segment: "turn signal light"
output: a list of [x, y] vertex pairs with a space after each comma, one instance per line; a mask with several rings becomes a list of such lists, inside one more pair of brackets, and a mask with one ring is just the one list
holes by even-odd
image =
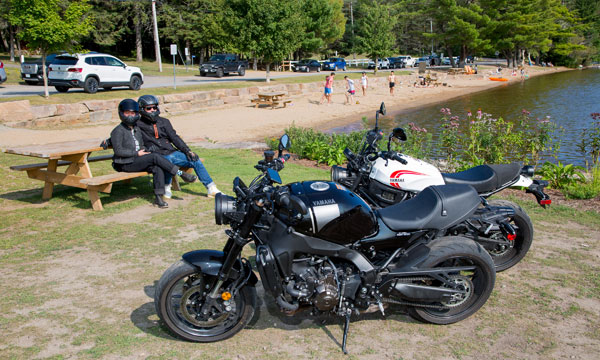
[[507, 239], [510, 241], [514, 241], [516, 238], [516, 234], [507, 234]]
[[227, 301], [231, 299], [232, 295], [230, 292], [224, 292], [221, 294], [221, 298], [225, 301]]
[[540, 205], [550, 205], [551, 203], [551, 199], [543, 199], [545, 200], [540, 200]]
[[81, 68], [70, 68], [66, 71], [71, 72], [76, 72], [81, 73], [83, 69]]
[[2, 69], [4, 67], [3, 62], [0, 61], [0, 69]]

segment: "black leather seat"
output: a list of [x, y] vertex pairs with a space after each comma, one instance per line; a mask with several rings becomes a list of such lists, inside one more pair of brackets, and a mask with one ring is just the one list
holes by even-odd
[[492, 191], [513, 180], [518, 176], [521, 170], [522, 166], [520, 163], [512, 163], [509, 164], [480, 165], [464, 171], [456, 173], [442, 173], [442, 175], [446, 184], [463, 184], [473, 186], [478, 193], [484, 193]]
[[480, 199], [476, 191], [470, 185], [454, 184], [449, 185], [431, 186], [425, 189], [414, 198], [388, 207], [384, 208], [378, 210], [378, 215], [382, 220], [384, 224], [394, 231], [401, 231], [423, 229], [444, 229], [463, 221], [470, 216], [480, 203]]

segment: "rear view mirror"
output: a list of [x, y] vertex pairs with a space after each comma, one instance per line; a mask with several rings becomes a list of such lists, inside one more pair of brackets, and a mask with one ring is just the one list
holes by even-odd
[[384, 102], [382, 102], [379, 110], [379, 113], [383, 115], [386, 115], [386, 108]]
[[407, 136], [403, 128], [399, 127], [393, 129], [392, 134], [393, 137], [399, 139], [397, 140], [405, 141], [407, 140]]
[[280, 151], [284, 149], [289, 149], [290, 145], [291, 145], [290, 142], [289, 136], [286, 134], [284, 134], [280, 139], [279, 145], [279, 149]]

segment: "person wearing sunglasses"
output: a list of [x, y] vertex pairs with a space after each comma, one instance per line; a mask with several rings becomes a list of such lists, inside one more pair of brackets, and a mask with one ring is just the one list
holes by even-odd
[[[220, 193], [205, 167], [197, 154], [192, 151], [176, 132], [168, 119], [160, 116], [159, 101], [157, 97], [153, 95], [143, 95], [138, 100], [140, 110], [141, 120], [138, 124], [149, 151], [159, 153], [169, 161], [175, 165], [182, 167], [194, 168], [199, 180], [207, 187], [207, 197], [213, 197], [218, 193]], [[165, 172], [165, 198], [172, 198], [172, 193], [171, 186], [172, 178], [171, 174]]]

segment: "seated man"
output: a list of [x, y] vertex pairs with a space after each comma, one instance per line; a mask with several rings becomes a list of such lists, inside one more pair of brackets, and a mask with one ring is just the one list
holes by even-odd
[[[143, 95], [138, 100], [141, 116], [141, 120], [138, 125], [142, 132], [145, 144], [147, 144], [149, 151], [158, 153], [175, 165], [182, 167], [194, 168], [198, 177], [207, 189], [207, 197], [214, 197], [219, 191], [196, 153], [192, 152], [183, 140], [179, 137], [168, 119], [159, 116], [160, 112], [158, 107], [159, 101], [157, 97], [152, 95]], [[169, 173], [166, 174], [165, 198], [171, 198], [172, 194], [171, 189], [171, 184], [172, 178]]]
[[144, 141], [140, 130], [137, 124], [140, 117], [138, 103], [132, 99], [126, 99], [121, 101], [118, 107], [118, 111], [121, 123], [112, 130], [110, 138], [114, 152], [112, 165], [115, 170], [121, 172], [139, 172], [144, 171], [151, 172], [153, 176], [154, 191], [156, 198], [154, 204], [161, 208], [167, 208], [168, 205], [162, 198], [165, 192], [165, 174], [174, 175], [180, 175], [185, 182], [192, 182], [196, 180], [196, 176], [183, 172], [175, 165], [171, 163], [159, 154], [147, 152], [147, 145]]

